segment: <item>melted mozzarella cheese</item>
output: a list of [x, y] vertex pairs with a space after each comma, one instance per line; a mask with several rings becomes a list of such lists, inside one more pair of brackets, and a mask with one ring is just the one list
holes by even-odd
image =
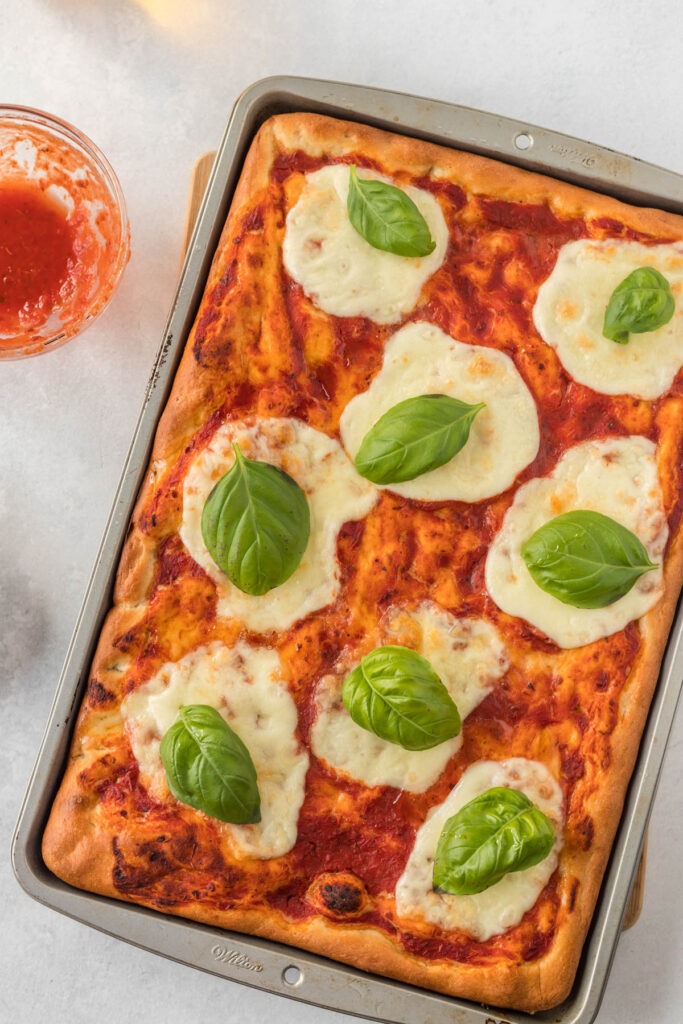
[[[287, 216], [283, 255], [286, 270], [318, 307], [326, 313], [341, 317], [365, 316], [379, 323], [394, 323], [411, 311], [418, 301], [422, 287], [444, 260], [449, 238], [448, 229], [438, 201], [427, 191], [409, 186], [400, 186], [415, 203], [425, 219], [436, 246], [433, 252], [425, 257], [407, 258], [374, 248], [352, 226], [347, 211], [349, 167], [335, 164], [307, 174], [300, 198]], [[359, 178], [390, 180], [358, 169]]]
[[[361, 518], [371, 510], [378, 497], [376, 487], [359, 477], [337, 441], [295, 419], [273, 418], [249, 422], [228, 422], [220, 428], [192, 465], [185, 479], [183, 498], [183, 515], [180, 536], [191, 555], [216, 583], [218, 595], [217, 611], [220, 616], [239, 618], [253, 631], [282, 630], [309, 613], [332, 602], [339, 591], [339, 568], [336, 557], [336, 536], [344, 522]], [[245, 594], [232, 584], [214, 562], [203, 541], [201, 527], [203, 506], [215, 484], [234, 464], [233, 442], [237, 442], [246, 457], [267, 462], [286, 471], [306, 493], [310, 514], [310, 539], [300, 564], [288, 580], [261, 597]]]
[[[610, 394], [629, 393], [652, 400], [667, 391], [683, 362], [683, 244], [646, 246], [636, 242], [615, 240], [600, 241], [580, 240], [564, 244], [550, 276], [539, 291], [533, 314], [536, 328], [544, 340], [556, 349], [560, 361], [575, 380], [599, 392]], [[656, 268], [669, 281], [676, 303], [676, 311], [669, 323], [651, 332], [629, 335], [628, 344], [622, 345], [604, 337], [602, 333], [605, 312], [614, 289], [634, 270], [644, 266]]]
[[345, 408], [340, 423], [342, 442], [352, 458], [356, 456], [365, 435], [384, 413], [405, 399], [427, 394], [445, 394], [471, 404], [486, 403], [473, 420], [467, 444], [447, 463], [408, 482], [387, 485], [391, 490], [409, 498], [428, 501], [462, 500], [472, 502], [493, 496], [507, 489], [525, 466], [536, 456], [540, 438], [536, 404], [510, 357], [493, 349], [467, 345], [454, 340], [439, 328], [426, 322], [415, 322], [399, 330], [386, 343], [382, 367], [366, 391], [353, 398]]
[[503, 611], [525, 619], [542, 631], [563, 648], [575, 648], [616, 632], [646, 612], [657, 602], [663, 591], [663, 579], [661, 567], [642, 576], [627, 594], [613, 604], [597, 609], [573, 608], [542, 590], [532, 579], [521, 554], [522, 545], [546, 522], [562, 513], [582, 509], [596, 511], [612, 518], [636, 534], [645, 547], [651, 560], [661, 566], [668, 530], [658, 477], [655, 446], [643, 436], [583, 442], [568, 450], [548, 477], [534, 479], [520, 487], [489, 550], [486, 563], [486, 584], [491, 597]]
[[[562, 791], [544, 764], [522, 758], [512, 758], [501, 762], [487, 761], [476, 762], [466, 769], [459, 782], [443, 803], [433, 808], [417, 833], [414, 846], [403, 873], [396, 886], [396, 910], [400, 917], [423, 920], [447, 930], [462, 930], [481, 942], [516, 925], [534, 904], [556, 868], [561, 847], [564, 816]], [[447, 820], [454, 815], [466, 804], [491, 788], [501, 786], [515, 788], [522, 792], [548, 816], [555, 829], [555, 844], [550, 854], [537, 865], [522, 871], [509, 873], [494, 885], [478, 894], [457, 896], [433, 891], [433, 864], [440, 835]]]
[[[357, 725], [351, 718], [341, 700], [343, 676], [327, 676], [322, 679], [316, 692], [316, 718], [311, 733], [311, 747], [314, 754], [334, 768], [370, 786], [386, 785], [421, 793], [435, 782], [462, 743], [461, 734], [428, 750], [411, 751], [386, 741]], [[507, 669], [507, 658], [504, 646], [495, 627], [483, 620], [458, 619], [431, 603], [424, 603], [416, 611], [393, 616], [398, 628], [411, 633], [416, 648], [432, 665], [451, 695], [463, 720], [484, 698]], [[383, 643], [397, 643], [400, 639], [390, 627]]]
[[295, 705], [282, 680], [279, 657], [274, 651], [240, 642], [232, 649], [216, 642], [207, 647], [199, 648], [176, 663], [167, 664], [151, 679], [128, 696], [121, 705], [124, 722], [144, 783], [155, 798], [167, 802], [170, 798], [159, 750], [161, 739], [174, 722], [181, 707], [188, 704], [205, 704], [217, 709], [248, 748], [256, 769], [262, 816], [260, 823], [249, 825], [216, 824], [230, 839], [237, 854], [265, 859], [285, 855], [296, 842], [298, 814], [303, 801], [308, 756], [296, 740], [297, 713]]

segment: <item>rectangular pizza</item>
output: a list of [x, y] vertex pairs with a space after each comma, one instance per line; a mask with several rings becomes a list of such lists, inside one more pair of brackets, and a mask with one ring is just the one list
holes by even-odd
[[287, 943], [384, 976], [476, 1001], [533, 1011], [554, 1006], [570, 991], [620, 814], [683, 577], [683, 218], [631, 205], [488, 159], [315, 114], [287, 114], [266, 121], [250, 149], [156, 440], [123, 551], [111, 608], [101, 634], [64, 774], [43, 838], [46, 866], [71, 885], [167, 913]]

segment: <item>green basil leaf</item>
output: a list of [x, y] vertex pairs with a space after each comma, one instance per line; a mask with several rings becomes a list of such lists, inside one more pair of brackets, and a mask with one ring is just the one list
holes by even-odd
[[206, 705], [187, 705], [180, 709], [177, 719], [163, 737], [160, 746], [160, 754], [170, 790], [179, 801], [222, 821], [238, 824], [256, 823], [261, 820], [260, 801], [255, 768], [247, 747], [215, 709]]
[[343, 684], [342, 697], [344, 705], [355, 723], [385, 740], [409, 750], [421, 750], [433, 747], [457, 735], [461, 728], [461, 720], [455, 703], [429, 662], [414, 650], [402, 646], [388, 645], [377, 648], [361, 659], [360, 664], [348, 674]]
[[617, 601], [629, 591], [640, 576], [658, 567], [649, 560], [646, 550], [636, 535], [610, 517], [589, 510], [580, 510], [562, 514], [543, 525], [523, 545], [521, 552], [530, 574], [539, 587], [564, 603], [575, 607], [592, 609], [604, 607]]
[[235, 586], [249, 595], [262, 595], [285, 582], [298, 567], [308, 542], [310, 531], [310, 514], [306, 497], [299, 485], [284, 471], [267, 463], [243, 457], [238, 445], [234, 443], [235, 463], [214, 487], [204, 505], [201, 525], [204, 542], [212, 558]]
[[468, 440], [472, 421], [485, 404], [470, 405], [444, 394], [429, 394], [407, 399], [390, 408], [366, 434], [355, 458], [355, 465], [361, 475], [377, 484], [389, 484], [407, 481], [447, 463], [459, 452]]
[[653, 331], [669, 322], [675, 312], [675, 301], [668, 281], [659, 271], [650, 267], [642, 267], [635, 270], [620, 283], [612, 294], [605, 313], [603, 329], [603, 336], [620, 344], [626, 344], [629, 339], [629, 333], [644, 333]]
[[411, 198], [399, 188], [375, 179], [359, 179], [355, 168], [352, 164], [350, 171], [347, 211], [352, 226], [367, 242], [375, 248], [405, 257], [419, 257], [429, 255], [434, 249], [436, 244], [431, 237], [429, 228], [423, 216]]
[[472, 895], [488, 889], [509, 873], [524, 870], [539, 863], [547, 857], [554, 845], [554, 829], [548, 817], [520, 791], [503, 787], [494, 787], [472, 800], [446, 821], [438, 842], [433, 871], [433, 885], [438, 890], [455, 895]]

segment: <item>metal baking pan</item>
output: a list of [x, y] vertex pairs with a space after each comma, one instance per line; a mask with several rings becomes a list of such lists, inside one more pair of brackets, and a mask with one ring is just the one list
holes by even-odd
[[160, 914], [152, 910], [78, 891], [61, 882], [45, 868], [40, 851], [42, 832], [65, 762], [69, 741], [104, 615], [110, 606], [113, 581], [126, 530], [149, 457], [157, 422], [166, 402], [176, 368], [195, 315], [246, 152], [259, 126], [272, 114], [295, 111], [316, 112], [358, 121], [499, 159], [631, 201], [683, 214], [683, 176], [571, 137], [472, 109], [389, 91], [295, 77], [273, 77], [253, 84], [236, 102], [215, 161], [117, 493], [63, 669], [41, 747], [14, 835], [12, 855], [15, 874], [27, 893], [47, 906], [150, 951], [235, 981], [325, 1007], [393, 1024], [530, 1024], [589, 1024], [595, 1019], [607, 981], [634, 872], [637, 865], [683, 676], [683, 609], [679, 605], [622, 818], [572, 994], [559, 1008], [534, 1015], [488, 1008], [368, 974], [294, 948]]

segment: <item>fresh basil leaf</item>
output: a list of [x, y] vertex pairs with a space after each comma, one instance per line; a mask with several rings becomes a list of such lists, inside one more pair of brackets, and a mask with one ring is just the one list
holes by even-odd
[[405, 257], [419, 257], [429, 255], [437, 245], [431, 237], [429, 228], [423, 216], [411, 198], [401, 189], [376, 179], [359, 179], [355, 168], [352, 164], [350, 171], [347, 211], [352, 226], [367, 242], [375, 248]]
[[454, 895], [472, 895], [488, 889], [509, 873], [525, 870], [539, 863], [547, 857], [554, 845], [554, 829], [548, 817], [522, 792], [504, 787], [494, 787], [472, 800], [446, 821], [438, 842], [433, 871], [433, 884], [436, 889]]
[[629, 530], [609, 517], [593, 511], [581, 510], [562, 514], [543, 525], [523, 545], [521, 552], [530, 574], [539, 587], [564, 603], [575, 607], [594, 609], [610, 605], [628, 593], [639, 577], [658, 566], [651, 562], [641, 541]]
[[260, 801], [255, 768], [247, 747], [215, 709], [206, 705], [186, 705], [180, 709], [177, 719], [163, 737], [160, 746], [160, 754], [170, 790], [179, 801], [222, 821], [238, 824], [256, 823], [261, 820]]
[[470, 405], [444, 394], [429, 394], [407, 399], [390, 408], [366, 434], [355, 458], [355, 465], [361, 475], [377, 484], [389, 484], [407, 481], [441, 466], [450, 461], [462, 448], [468, 440], [472, 421], [485, 404]]
[[457, 735], [461, 728], [461, 720], [455, 703], [429, 662], [414, 650], [402, 646], [389, 645], [377, 648], [361, 659], [360, 664], [348, 674], [343, 684], [342, 697], [344, 705], [355, 723], [385, 740], [409, 750], [429, 749]]
[[650, 267], [642, 267], [635, 270], [624, 279], [613, 292], [605, 312], [603, 331], [604, 336], [620, 344], [627, 344], [630, 333], [644, 333], [653, 331], [669, 322], [675, 312], [675, 301], [668, 281], [659, 271]]
[[212, 558], [235, 586], [249, 595], [262, 595], [285, 582], [298, 567], [308, 542], [310, 531], [310, 514], [306, 497], [299, 485], [284, 471], [265, 462], [248, 459], [242, 455], [238, 445], [234, 443], [235, 463], [213, 488], [203, 507], [201, 526], [204, 542]]

